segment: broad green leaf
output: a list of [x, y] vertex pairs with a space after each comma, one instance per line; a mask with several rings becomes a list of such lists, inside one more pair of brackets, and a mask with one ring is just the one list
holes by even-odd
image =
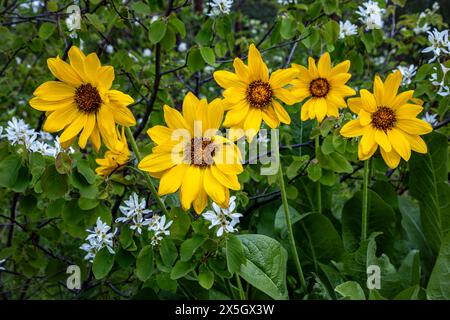
[[342, 295], [343, 298], [349, 300], [366, 300], [365, 295], [363, 290], [359, 284], [360, 283], [358, 283], [354, 281], [349, 281], [338, 285], [335, 289], [335, 291]]
[[152, 246], [148, 245], [142, 248], [137, 258], [136, 263], [136, 269], [135, 271], [137, 276], [139, 280], [144, 281], [145, 281], [150, 277], [153, 272], [154, 268], [153, 255], [153, 250]]
[[331, 170], [338, 173], [352, 173], [353, 169], [351, 165], [348, 160], [343, 157], [343, 156], [336, 152], [333, 152], [327, 155], [326, 155], [321, 152], [319, 152], [318, 156], [318, 160], [321, 167], [327, 169]]
[[22, 158], [18, 155], [10, 155], [4, 159], [0, 163], [0, 186], [9, 188], [13, 187], [17, 179], [21, 164]]
[[200, 51], [198, 48], [191, 48], [188, 55], [187, 62], [188, 68], [193, 72], [201, 70], [205, 65], [205, 63]]
[[51, 36], [56, 29], [56, 25], [53, 23], [47, 22], [45, 22], [40, 26], [38, 34], [41, 39], [46, 40]]
[[162, 240], [160, 244], [159, 251], [162, 261], [166, 266], [171, 267], [174, 263], [178, 256], [178, 252], [176, 247], [174, 243], [171, 239], [167, 238], [166, 238]]
[[149, 30], [149, 38], [152, 43], [155, 44], [161, 41], [166, 33], [167, 29], [167, 26], [165, 22], [161, 20], [156, 20], [150, 25]]
[[215, 63], [215, 56], [214, 51], [212, 48], [206, 47], [201, 47], [200, 50], [201, 55], [206, 63], [210, 65], [214, 65]]
[[169, 22], [176, 30], [180, 35], [182, 39], [186, 37], [186, 31], [185, 24], [179, 19], [174, 15], [171, 15], [170, 19], [169, 17]]
[[55, 199], [63, 197], [68, 191], [69, 186], [68, 185], [68, 179], [67, 175], [62, 175], [58, 173], [54, 165], [50, 165], [52, 166], [48, 166], [41, 177], [41, 184], [43, 192], [45, 192], [46, 196], [50, 199]]
[[187, 262], [179, 260], [175, 264], [170, 273], [170, 279], [175, 280], [185, 276], [195, 268], [195, 264], [191, 263], [193, 262], [187, 261]]
[[93, 169], [91, 168], [89, 163], [88, 160], [83, 159], [77, 161], [77, 167], [78, 171], [86, 180], [89, 184], [93, 184], [94, 183], [97, 176], [96, 175]]
[[201, 265], [199, 269], [198, 279], [199, 283], [204, 289], [208, 290], [213, 286], [214, 282], [214, 273], [210, 270], [204, 265]]
[[294, 37], [296, 33], [297, 29], [297, 23], [295, 19], [290, 15], [289, 15], [281, 21], [281, 25], [280, 32], [281, 36], [285, 39], [290, 39]]
[[285, 249], [275, 240], [264, 235], [252, 234], [240, 235], [238, 237], [242, 243], [247, 260], [246, 264], [241, 266], [240, 276], [250, 284], [263, 292], [272, 298], [278, 300], [287, 299], [288, 295], [286, 283], [286, 275], [287, 253]]
[[191, 238], [186, 240], [181, 244], [180, 249], [180, 257], [181, 261], [186, 261], [190, 260], [197, 249], [206, 241], [205, 237], [199, 235], [195, 235], [195, 236]]
[[442, 239], [442, 244], [434, 267], [431, 274], [427, 287], [427, 295], [429, 299], [434, 300], [450, 300], [450, 237], [450, 233], [446, 233], [448, 234]]
[[108, 275], [112, 268], [114, 263], [114, 255], [110, 253], [106, 247], [104, 247], [97, 253], [94, 259], [92, 269], [94, 275], [96, 279], [102, 279]]
[[229, 233], [226, 243], [226, 250], [227, 266], [230, 273], [234, 273], [239, 271], [242, 264], [245, 264], [246, 260], [241, 242], [239, 240], [235, 235]]
[[85, 16], [91, 25], [93, 25], [95, 29], [96, 29], [101, 32], [105, 32], [105, 27], [103, 23], [103, 21], [98, 15], [94, 14], [87, 13]]
[[158, 273], [156, 276], [156, 282], [159, 288], [160, 288], [164, 290], [172, 292], [176, 292], [178, 284], [177, 285], [177, 281], [171, 279], [169, 273], [161, 272], [163, 273]]

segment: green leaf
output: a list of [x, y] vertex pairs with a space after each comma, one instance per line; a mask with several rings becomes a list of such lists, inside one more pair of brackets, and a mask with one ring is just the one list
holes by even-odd
[[297, 27], [297, 21], [290, 15], [289, 15], [281, 21], [281, 24], [280, 33], [282, 37], [283, 38], [287, 40], [292, 38], [296, 35]]
[[44, 40], [47, 40], [53, 33], [56, 29], [56, 25], [53, 23], [48, 22], [44, 22], [40, 27], [38, 33], [39, 37]]
[[108, 274], [111, 270], [113, 266], [114, 262], [114, 255], [111, 254], [106, 247], [104, 247], [97, 253], [94, 259], [92, 269], [94, 275], [96, 279], [101, 279], [107, 276]]
[[63, 152], [60, 152], [57, 156], [55, 162], [55, 166], [59, 174], [68, 174], [71, 172], [72, 166], [72, 161], [70, 157], [67, 153]]
[[78, 171], [86, 180], [89, 184], [93, 184], [94, 183], [97, 176], [90, 166], [88, 160], [83, 159], [77, 161], [77, 167]]
[[364, 292], [360, 285], [357, 282], [353, 281], [349, 281], [338, 285], [335, 289], [335, 291], [342, 295], [344, 299], [351, 300], [365, 300], [365, 297]]
[[209, 47], [201, 47], [200, 50], [201, 55], [206, 63], [210, 65], [214, 65], [215, 63], [215, 54], [213, 49]]
[[169, 274], [164, 272], [165, 273], [158, 273], [156, 276], [156, 282], [159, 288], [163, 289], [164, 290], [172, 292], [176, 292], [177, 288], [177, 281], [171, 279]]
[[159, 250], [162, 261], [166, 266], [171, 267], [174, 263], [178, 256], [178, 252], [176, 247], [174, 243], [171, 239], [167, 238], [164, 238], [160, 244], [160, 250]]
[[205, 265], [201, 265], [199, 268], [198, 280], [200, 285], [205, 289], [208, 290], [213, 286], [214, 282], [214, 273], [208, 269]]
[[151, 12], [151, 10], [148, 4], [147, 4], [142, 1], [139, 1], [132, 4], [131, 7], [135, 12], [141, 15], [149, 15]]
[[[380, 238], [386, 241], [392, 238], [395, 231], [395, 213], [391, 207], [377, 194], [371, 190], [369, 190], [369, 197], [367, 234], [371, 234], [373, 232], [381, 232], [384, 234]], [[361, 217], [360, 213], [362, 212], [362, 192], [358, 191], [350, 200], [345, 203], [342, 213], [342, 233], [345, 249], [349, 251], [356, 250], [359, 245], [361, 234]]]
[[49, 199], [55, 199], [63, 197], [67, 193], [68, 189], [68, 179], [67, 175], [63, 175], [59, 174], [54, 165], [52, 165], [47, 167], [43, 174], [41, 178], [41, 183], [42, 189], [45, 193]]
[[315, 164], [310, 164], [307, 169], [308, 176], [311, 180], [315, 182], [319, 180], [321, 178], [322, 174], [322, 169], [318, 163], [313, 163]]
[[167, 26], [165, 22], [161, 20], [156, 20], [150, 25], [149, 30], [149, 37], [150, 41], [154, 44], [159, 43], [163, 38], [166, 33], [167, 29]]
[[272, 298], [278, 300], [287, 299], [288, 295], [286, 283], [286, 275], [287, 253], [285, 249], [275, 240], [267, 236], [256, 234], [249, 234], [247, 235], [239, 235], [238, 237], [242, 243], [247, 261], [246, 265], [241, 265], [240, 276], [250, 284], [263, 292]]
[[201, 53], [199, 49], [197, 48], [191, 48], [188, 55], [187, 62], [188, 68], [193, 72], [201, 70], [205, 65], [205, 63]]
[[102, 19], [100, 19], [98, 15], [94, 14], [87, 13], [85, 16], [91, 25], [96, 29], [101, 32], [105, 32], [105, 27], [103, 23]]
[[169, 19], [169, 23], [174, 27], [176, 31], [180, 34], [181, 38], [185, 38], [186, 36], [186, 30], [185, 25], [182, 20], [178, 19], [175, 15], [171, 15], [171, 16]]
[[450, 300], [450, 238], [450, 233], [446, 233], [448, 234], [442, 239], [442, 243], [437, 260], [431, 274], [427, 287], [427, 295], [429, 299], [436, 300]]
[[[287, 227], [285, 217], [284, 208], [283, 204], [282, 206], [281, 204], [276, 212], [274, 222], [274, 227], [275, 231], [280, 233], [281, 234], [283, 238], [287, 233]], [[311, 213], [306, 213], [301, 215], [297, 210], [289, 205], [289, 212], [291, 220], [292, 225], [299, 221]]]
[[[438, 191], [438, 182], [443, 181], [447, 175], [447, 149], [448, 145], [446, 136], [433, 132], [427, 136], [426, 141], [431, 151], [426, 154], [421, 154], [413, 153], [409, 162], [410, 173], [409, 178], [410, 194], [419, 201], [422, 226], [424, 235], [428, 245], [436, 257], [439, 250], [444, 231], [450, 227], [447, 223], [450, 223], [449, 213], [441, 210], [441, 200], [444, 200], [443, 208], [447, 203], [446, 199], [440, 199], [447, 190], [442, 190]], [[448, 184], [441, 184], [439, 189], [443, 189], [448, 188]]]
[[351, 165], [348, 160], [343, 157], [343, 156], [336, 152], [333, 152], [328, 155], [326, 155], [321, 152], [319, 152], [318, 156], [318, 160], [321, 167], [327, 169], [331, 170], [338, 173], [352, 173], [353, 169]]
[[181, 244], [180, 249], [180, 257], [181, 261], [186, 261], [190, 260], [195, 252], [206, 240], [207, 239], [202, 236], [198, 235], [195, 235], [195, 236], [191, 238], [186, 240]]
[[173, 223], [170, 229], [172, 239], [180, 240], [184, 240], [186, 235], [190, 228], [191, 222], [189, 215], [180, 208], [172, 207], [170, 212], [169, 213], [170, 218], [173, 222]]
[[194, 40], [198, 45], [203, 46], [209, 46], [212, 36], [213, 35], [212, 30], [213, 20], [209, 19], [203, 24], [202, 28], [195, 37]]
[[123, 249], [127, 250], [128, 249], [132, 246], [134, 242], [133, 239], [133, 232], [128, 225], [124, 225], [121, 229], [120, 233], [119, 240]]
[[49, 218], [53, 218], [60, 217], [62, 214], [63, 209], [65, 204], [65, 200], [63, 199], [57, 199], [51, 202], [50, 202], [46, 210], [47, 217]]
[[235, 235], [229, 234], [227, 239], [226, 246], [226, 250], [227, 266], [230, 273], [234, 273], [239, 271], [242, 264], [245, 264], [246, 260], [241, 242], [239, 240]]
[[0, 163], [0, 186], [9, 188], [13, 187], [17, 179], [18, 175], [21, 165], [22, 158], [18, 155], [10, 155], [3, 159]]
[[142, 248], [137, 258], [136, 263], [136, 268], [135, 272], [138, 279], [142, 281], [146, 281], [151, 275], [152, 274], [154, 269], [153, 256], [153, 250], [152, 246], [148, 245]]
[[195, 264], [192, 263], [179, 260], [176, 263], [172, 269], [170, 275], [171, 280], [175, 280], [185, 276], [195, 268]]

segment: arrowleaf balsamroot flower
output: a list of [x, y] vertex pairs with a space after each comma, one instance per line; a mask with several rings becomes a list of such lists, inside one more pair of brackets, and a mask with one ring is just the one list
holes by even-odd
[[[223, 125], [234, 130], [244, 129], [250, 142], [260, 129], [262, 120], [271, 128], [277, 128], [281, 123], [290, 124], [291, 120], [289, 115], [278, 100], [290, 105], [296, 102], [295, 97], [286, 87], [297, 75], [297, 71], [292, 68], [278, 70], [269, 75], [268, 67], [264, 62], [257, 48], [251, 43], [249, 50], [247, 67], [240, 58], [235, 58], [233, 65], [236, 73], [225, 71], [216, 71], [213, 76], [216, 82], [224, 89], [223, 95], [225, 98], [225, 107], [228, 111]], [[231, 135], [242, 136], [244, 132], [240, 133], [237, 131]]]
[[327, 116], [339, 117], [339, 113], [338, 108], [347, 106], [344, 97], [355, 95], [357, 93], [345, 83], [352, 77], [348, 71], [350, 67], [350, 61], [348, 60], [340, 63], [334, 67], [332, 67], [329, 53], [325, 53], [320, 58], [317, 67], [313, 58], [309, 57], [308, 62], [308, 68], [294, 63], [293, 67], [297, 69], [300, 77], [292, 82], [292, 93], [295, 94], [299, 102], [309, 98], [301, 108], [301, 120], [304, 121], [311, 119], [317, 118], [319, 123]]
[[224, 208], [228, 207], [229, 199], [229, 189], [240, 190], [240, 184], [237, 177], [243, 170], [240, 160], [239, 150], [233, 142], [217, 134], [223, 119], [223, 105], [221, 99], [216, 99], [209, 103], [204, 99], [200, 100], [189, 92], [184, 99], [182, 113], [166, 105], [164, 107], [164, 116], [167, 126], [158, 125], [150, 128], [147, 132], [156, 145], [152, 150], [152, 154], [144, 158], [139, 164], [140, 169], [148, 172], [152, 176], [160, 179], [158, 194], [163, 195], [173, 193], [180, 189], [180, 199], [182, 208], [186, 211], [190, 208], [192, 203], [195, 210], [199, 215], [204, 209], [208, 201], [208, 196], [215, 202]]
[[384, 160], [390, 168], [397, 168], [401, 158], [408, 161], [411, 155], [411, 150], [421, 153], [427, 153], [427, 147], [420, 135], [426, 134], [432, 131], [432, 125], [415, 117], [424, 109], [419, 105], [411, 103], [414, 91], [410, 90], [397, 94], [402, 78], [401, 72], [397, 70], [389, 75], [384, 83], [379, 76], [375, 77], [373, 94], [364, 89], [360, 91], [360, 97], [348, 99], [350, 110], [358, 114], [358, 118], [350, 121], [344, 125], [340, 132], [345, 137], [362, 137], [359, 143], [358, 156], [360, 160], [366, 160], [374, 154], [379, 146]]
[[110, 149], [105, 153], [104, 158], [96, 159], [96, 163], [100, 166], [95, 169], [97, 174], [104, 177], [108, 177], [113, 173], [123, 168], [123, 167], [130, 159], [130, 151], [129, 151], [125, 133], [123, 126], [121, 134], [118, 134], [118, 139]]
[[84, 149], [89, 139], [97, 151], [100, 147], [101, 140], [110, 147], [114, 145], [117, 138], [116, 123], [125, 126], [132, 126], [136, 123], [133, 113], [126, 107], [135, 101], [128, 95], [116, 90], [110, 90], [115, 76], [113, 66], [102, 66], [95, 52], [85, 56], [77, 47], [72, 46], [68, 53], [70, 65], [58, 57], [48, 59], [47, 63], [50, 70], [59, 81], [48, 81], [39, 86], [34, 92], [34, 96], [29, 103], [35, 109], [46, 112], [46, 120], [43, 127], [44, 131], [53, 132], [64, 130], [60, 137], [60, 142], [64, 149], [70, 146], [80, 132], [78, 143]]

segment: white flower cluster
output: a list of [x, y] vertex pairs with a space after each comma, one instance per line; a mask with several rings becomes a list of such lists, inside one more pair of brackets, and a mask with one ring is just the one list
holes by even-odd
[[115, 254], [113, 247], [113, 239], [117, 231], [117, 228], [114, 232], [110, 232], [111, 228], [98, 217], [96, 224], [93, 230], [86, 230], [89, 234], [86, 239], [87, 243], [85, 243], [79, 248], [87, 252], [84, 259], [92, 263], [96, 255], [102, 248], [106, 247], [111, 254]]
[[449, 29], [447, 30], [439, 31], [435, 28], [432, 32], [428, 31], [428, 41], [430, 42], [430, 46], [422, 50], [422, 53], [432, 52], [433, 56], [429, 61], [430, 63], [433, 62], [441, 56], [450, 54]]
[[7, 259], [4, 259], [0, 260], [0, 271], [3, 270], [5, 270], [5, 267], [4, 269], [3, 264], [6, 260]]
[[444, 64], [440, 64], [442, 72], [442, 77], [440, 81], [438, 79], [438, 71], [436, 67], [433, 67], [436, 72], [431, 75], [430, 80], [433, 85], [439, 87], [437, 94], [444, 97], [450, 95], [450, 89], [448, 83], [446, 86], [445, 82], [447, 74], [450, 69], [450, 68], [447, 68]]
[[166, 224], [166, 217], [155, 214], [151, 218], [147, 218], [144, 216], [152, 213], [152, 211], [146, 208], [146, 202], [144, 198], [140, 199], [136, 193], [134, 193], [128, 198], [130, 199], [124, 201], [125, 205], [119, 207], [120, 211], [122, 212], [123, 216], [116, 219], [115, 223], [131, 223], [130, 228], [131, 230], [135, 230], [138, 234], [141, 234], [144, 227], [147, 227], [149, 231], [154, 232], [150, 243], [154, 246], [158, 244], [164, 237], [170, 235], [168, 228], [172, 225], [173, 221], [168, 221]]
[[208, 229], [218, 226], [216, 233], [217, 237], [221, 237], [225, 233], [232, 233], [238, 230], [234, 227], [239, 223], [239, 219], [243, 216], [241, 213], [233, 213], [236, 208], [236, 197], [232, 196], [229, 201], [229, 205], [227, 209], [222, 208], [214, 202], [212, 204], [213, 210], [209, 210], [202, 214], [205, 219], [211, 223]]
[[[9, 120], [5, 129], [5, 134], [2, 135], [3, 129], [4, 128], [0, 127], [0, 138], [5, 138], [9, 141], [11, 145], [22, 145], [26, 147], [26, 149], [32, 152], [37, 152], [43, 154], [41, 155], [56, 157], [59, 152], [63, 151], [59, 141], [59, 136], [54, 140], [52, 135], [46, 132], [37, 132], [29, 127], [29, 126], [24, 120], [14, 117], [10, 120]], [[70, 147], [68, 150], [63, 150], [74, 154], [74, 149]]]
[[424, 117], [422, 117], [422, 121], [423, 120], [427, 122], [433, 126], [434, 125], [438, 122], [438, 114], [425, 113]]
[[277, 0], [278, 4], [282, 5], [295, 4], [297, 3], [297, 0]]
[[432, 16], [434, 14], [440, 9], [439, 3], [435, 2], [434, 2], [431, 9], [428, 8], [424, 10], [426, 11], [420, 13], [415, 27], [413, 29], [414, 33], [417, 34], [428, 32], [430, 29], [429, 23], [425, 20], [429, 19], [427, 20], [433, 19]]
[[402, 85], [407, 85], [411, 84], [412, 80], [412, 79], [415, 75], [417, 71], [417, 67], [415, 65], [411, 64], [408, 68], [408, 66], [398, 66], [398, 70], [401, 72], [402, 76]]
[[232, 5], [233, 5], [233, 0], [211, 0], [207, 3], [210, 9], [210, 13], [209, 11], [208, 16], [213, 17], [217, 17], [221, 15], [226, 15], [230, 14]]
[[359, 6], [356, 12], [360, 17], [359, 20], [366, 26], [366, 30], [379, 29], [383, 27], [384, 23], [382, 17], [385, 12], [385, 9], [380, 8], [377, 2], [373, 1], [368, 1]]
[[348, 20], [344, 21], [346, 22], [339, 21], [339, 38], [342, 39], [343, 39], [348, 36], [356, 35], [358, 32], [357, 26], [354, 24], [353, 24]]

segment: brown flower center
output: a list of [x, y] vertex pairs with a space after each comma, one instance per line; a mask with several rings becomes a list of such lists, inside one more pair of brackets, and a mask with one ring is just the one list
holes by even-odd
[[251, 106], [255, 108], [261, 109], [265, 107], [271, 103], [273, 92], [270, 84], [261, 80], [256, 80], [249, 84], [247, 91], [247, 99]]
[[311, 81], [309, 90], [310, 90], [311, 95], [315, 97], [322, 97], [326, 96], [329, 91], [330, 87], [329, 83], [326, 79], [322, 78], [318, 78], [312, 81]]
[[383, 106], [379, 107], [378, 106], [378, 110], [372, 114], [372, 125], [377, 129], [385, 131], [393, 128], [395, 124], [396, 120], [395, 114], [393, 110], [390, 108]]
[[80, 111], [88, 113], [96, 113], [99, 109], [101, 105], [102, 101], [99, 93], [97, 89], [90, 84], [88, 82], [87, 84], [83, 84], [76, 88], [75, 93], [75, 97], [74, 99]]
[[207, 138], [196, 137], [196, 138], [191, 139], [190, 143], [186, 145], [185, 153], [186, 161], [190, 161], [190, 165], [195, 165], [201, 167], [205, 167], [209, 166], [213, 164], [213, 158], [215, 154], [215, 146], [212, 142], [211, 139]]

